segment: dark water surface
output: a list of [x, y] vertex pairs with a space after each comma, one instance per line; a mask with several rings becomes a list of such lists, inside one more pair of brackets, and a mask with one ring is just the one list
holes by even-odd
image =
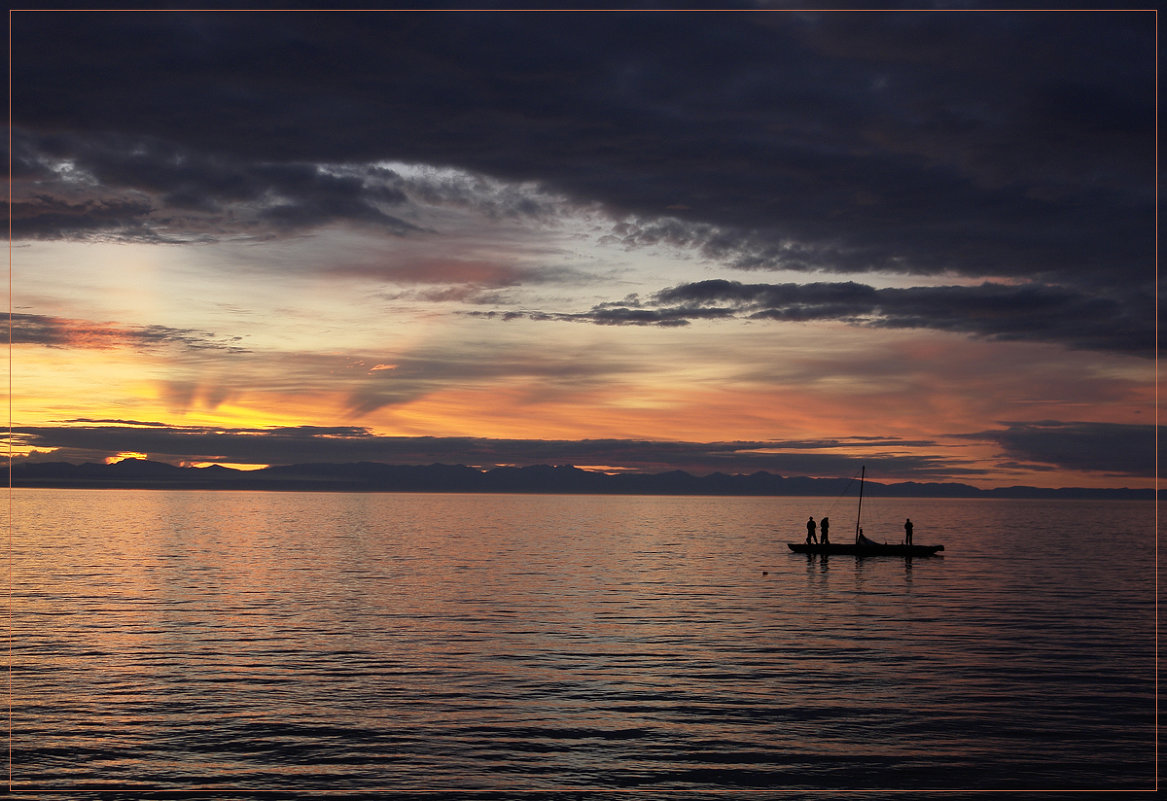
[[807, 515], [831, 514], [836, 542], [853, 534], [852, 502], [828, 499], [16, 490], [10, 551], [13, 785], [16, 789], [519, 791], [644, 790], [1146, 789], [1155, 786], [1155, 536], [1153, 503], [874, 499], [865, 510], [866, 535], [898, 542], [905, 515], [914, 518], [916, 543], [945, 543], [945, 557], [933, 559], [809, 557], [789, 553], [784, 542], [802, 539]]

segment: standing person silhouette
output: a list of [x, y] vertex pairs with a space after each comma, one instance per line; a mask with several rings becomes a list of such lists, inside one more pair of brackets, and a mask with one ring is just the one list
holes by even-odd
[[825, 517], [820, 521], [819, 526], [821, 533], [820, 540], [820, 544], [825, 546], [829, 544], [829, 518]]
[[809, 517], [806, 525], [807, 531], [807, 537], [806, 542], [808, 545], [813, 544], [817, 544], [816, 535], [816, 525], [813, 517]]
[[905, 532], [905, 542], [908, 546], [912, 545], [913, 531], [913, 525], [910, 519], [906, 519], [904, 526]]

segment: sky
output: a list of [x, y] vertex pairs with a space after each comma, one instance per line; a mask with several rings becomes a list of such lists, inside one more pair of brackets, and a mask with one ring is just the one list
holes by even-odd
[[744, 12], [13, 12], [11, 16], [10, 246], [13, 458], [77, 462], [139, 457], [185, 465], [257, 466], [303, 462], [500, 465], [571, 464], [592, 470], [850, 476], [862, 465], [878, 480], [957, 481], [978, 486], [1155, 486], [1157, 349], [1156, 20], [1154, 12], [881, 11], [852, 13], [769, 10]]

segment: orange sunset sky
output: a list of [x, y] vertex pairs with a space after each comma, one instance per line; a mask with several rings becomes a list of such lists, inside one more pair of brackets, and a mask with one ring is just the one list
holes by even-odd
[[611, 470], [851, 475], [861, 463], [882, 480], [957, 481], [979, 486], [1153, 487], [1155, 472], [1156, 229], [1154, 13], [885, 12], [866, 15], [776, 12], [733, 14], [12, 13], [11, 178], [14, 454], [18, 460], [101, 461], [133, 455], [176, 464], [253, 466], [315, 461], [478, 465], [556, 463]]

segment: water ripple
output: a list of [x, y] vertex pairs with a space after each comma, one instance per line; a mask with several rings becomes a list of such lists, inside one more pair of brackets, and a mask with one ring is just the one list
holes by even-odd
[[[756, 499], [19, 491], [16, 518], [38, 521], [14, 540], [12, 599], [13, 768], [16, 788], [159, 790], [436, 790], [458, 792], [652, 790], [931, 789], [1136, 789], [1151, 786], [1154, 774], [1152, 505], [898, 500], [874, 505], [869, 531], [892, 530], [909, 502], [919, 537], [945, 540], [947, 556], [934, 560], [812, 559], [789, 553], [774, 526], [796, 538], [806, 500]], [[1148, 534], [1125, 541], [1126, 559], [1114, 560], [1096, 533], [1115, 527]], [[1024, 544], [1008, 535], [1021, 521]]]

